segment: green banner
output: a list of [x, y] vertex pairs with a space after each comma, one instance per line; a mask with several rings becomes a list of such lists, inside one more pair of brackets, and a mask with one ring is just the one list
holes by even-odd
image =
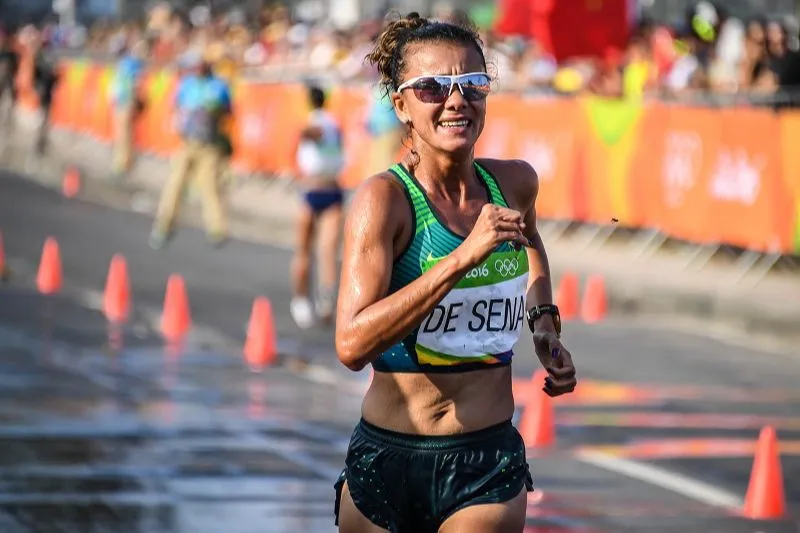
[[588, 114], [592, 129], [607, 146], [613, 146], [622, 140], [626, 133], [630, 133], [635, 126], [642, 114], [643, 106], [640, 102], [621, 99], [608, 99], [589, 97], [584, 100], [585, 109]]
[[640, 131], [639, 124], [644, 112], [644, 108], [641, 102], [633, 100], [607, 99], [590, 97], [583, 100], [584, 110], [587, 114], [590, 132], [594, 138], [590, 142], [588, 155], [592, 166], [593, 179], [595, 183], [605, 182], [607, 186], [607, 197], [614, 214], [622, 220], [629, 220], [635, 213], [635, 208], [630, 197], [631, 181], [636, 178], [630, 170], [636, 157], [640, 144]]
[[796, 218], [794, 236], [794, 250], [796, 255], [800, 255], [800, 199], [799, 198], [796, 208], [795, 207]]

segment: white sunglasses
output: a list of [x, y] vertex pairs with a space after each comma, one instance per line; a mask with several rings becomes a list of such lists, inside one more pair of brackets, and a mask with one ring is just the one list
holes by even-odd
[[440, 104], [446, 101], [452, 92], [454, 86], [458, 87], [461, 94], [468, 101], [473, 102], [486, 99], [491, 90], [491, 77], [485, 72], [473, 72], [456, 75], [426, 75], [413, 78], [402, 83], [395, 91], [399, 93], [408, 88], [412, 89], [417, 99], [424, 103], [435, 103]]

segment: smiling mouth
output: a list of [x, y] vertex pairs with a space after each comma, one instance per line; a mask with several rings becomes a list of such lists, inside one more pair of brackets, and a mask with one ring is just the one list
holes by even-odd
[[438, 122], [438, 126], [446, 128], [462, 128], [467, 127], [472, 124], [472, 121], [467, 119], [461, 119], [463, 120], [443, 121]]

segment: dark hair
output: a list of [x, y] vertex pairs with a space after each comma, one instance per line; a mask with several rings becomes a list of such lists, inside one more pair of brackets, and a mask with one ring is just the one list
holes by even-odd
[[423, 18], [415, 11], [404, 17], [388, 23], [378, 38], [374, 48], [366, 57], [366, 61], [377, 68], [381, 77], [380, 84], [388, 95], [400, 85], [406, 66], [404, 55], [406, 46], [413, 43], [428, 42], [442, 42], [459, 44], [467, 46], [474, 46], [480, 55], [485, 67], [486, 63], [481, 40], [475, 28], [467, 22], [453, 23], [434, 21]]
[[320, 87], [312, 85], [308, 87], [308, 97], [311, 104], [315, 109], [320, 109], [324, 107], [326, 97], [324, 91]]

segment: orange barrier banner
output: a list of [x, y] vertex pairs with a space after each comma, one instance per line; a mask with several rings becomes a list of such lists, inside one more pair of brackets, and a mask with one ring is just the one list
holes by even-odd
[[537, 204], [537, 215], [542, 218], [566, 220], [575, 220], [579, 217], [574, 200], [575, 180], [578, 168], [574, 155], [581, 141], [580, 134], [573, 126], [578, 122], [580, 111], [572, 102], [560, 99], [534, 100], [524, 100], [508, 95], [498, 95], [490, 100], [485, 127], [476, 150], [477, 157], [496, 158], [512, 158], [528, 161], [534, 168], [539, 176], [540, 188]]
[[[800, 156], [794, 148], [800, 138], [800, 113], [747, 108], [706, 109], [594, 98], [572, 99], [529, 98], [499, 93], [489, 100], [486, 124], [475, 151], [477, 157], [522, 159], [530, 162], [540, 176], [540, 191], [536, 209], [541, 218], [608, 224], [614, 218], [625, 226], [655, 228], [673, 237], [699, 243], [723, 243], [761, 251], [800, 252]], [[286, 174], [295, 170], [295, 147], [310, 110], [305, 88], [298, 84], [268, 84], [237, 80], [234, 84], [234, 117], [229, 127], [235, 152], [230, 163], [239, 173]], [[111, 134], [108, 86], [114, 70], [78, 61], [65, 64], [63, 78], [56, 92], [52, 117], [55, 125], [110, 141]], [[367, 177], [371, 138], [365, 127], [370, 91], [363, 86], [332, 89], [327, 105], [342, 126], [347, 164], [340, 181], [345, 188], [354, 188]], [[145, 81], [146, 106], [136, 123], [136, 144], [145, 151], [168, 156], [179, 144], [172, 117], [177, 78], [173, 72], [149, 72]], [[32, 86], [22, 76], [17, 86]]]
[[715, 152], [715, 162], [711, 173], [707, 177], [708, 210], [711, 223], [706, 228], [712, 240], [762, 251], [780, 251], [790, 249], [791, 235], [789, 226], [778, 227], [779, 221], [784, 220], [786, 205], [781, 195], [786, 196], [781, 175], [781, 149], [774, 136], [779, 129], [778, 116], [769, 110], [747, 109], [724, 109], [717, 112], [716, 122], [719, 128], [719, 144]]
[[701, 243], [708, 243], [713, 240], [706, 231], [709, 218], [705, 188], [705, 176], [710, 175], [714, 164], [714, 155], [717, 147], [719, 128], [715, 120], [716, 111], [708, 109], [692, 109], [679, 107], [655, 105], [649, 109], [641, 134], [648, 140], [639, 181], [641, 193], [639, 199], [648, 214], [646, 225], [681, 239]]
[[797, 149], [798, 139], [800, 139], [800, 111], [787, 111], [780, 115], [781, 128], [780, 132], [782, 161], [783, 185], [788, 192], [788, 200], [789, 204], [787, 222], [793, 229], [793, 248], [796, 254], [800, 255], [800, 154]]
[[263, 100], [259, 98], [259, 89], [263, 86], [239, 81], [235, 84], [233, 90], [233, 111], [238, 127], [234, 126], [232, 130], [232, 141], [234, 149], [234, 153], [231, 163], [232, 167], [238, 172], [248, 174], [257, 172], [261, 170], [260, 153], [264, 148], [262, 144], [264, 120]]

